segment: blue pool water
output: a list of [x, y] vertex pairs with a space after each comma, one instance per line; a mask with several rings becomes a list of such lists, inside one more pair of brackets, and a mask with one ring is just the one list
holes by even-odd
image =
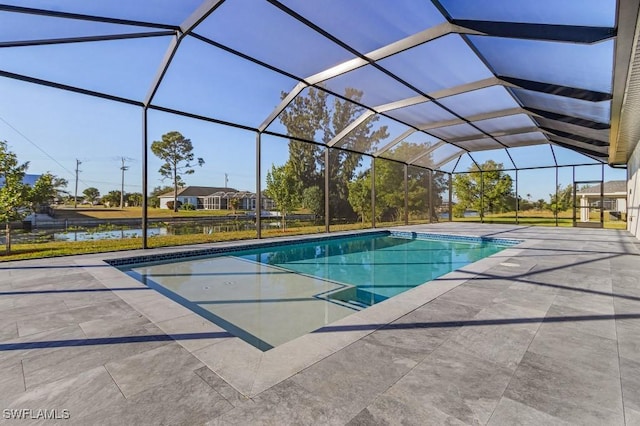
[[389, 298], [454, 270], [503, 250], [507, 245], [480, 240], [473, 242], [456, 240], [426, 239], [411, 239], [385, 235], [373, 237], [367, 236], [330, 240], [325, 243], [314, 242], [283, 246], [246, 253], [238, 253], [239, 257], [275, 266], [303, 274], [353, 286], [356, 290], [349, 288], [323, 296], [336, 300], [350, 301], [356, 304], [369, 306]]
[[486, 240], [425, 234], [374, 232], [357, 236], [314, 238], [305, 242], [257, 244], [243, 249], [216, 248], [193, 252], [115, 260], [109, 262], [141, 282], [183, 305], [227, 331], [262, 350], [266, 350], [318, 329], [358, 311], [500, 251], [517, 242], [504, 240]]

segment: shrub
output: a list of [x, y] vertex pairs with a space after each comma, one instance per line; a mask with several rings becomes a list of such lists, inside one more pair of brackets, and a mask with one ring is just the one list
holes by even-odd
[[188, 210], [192, 211], [197, 209], [196, 208], [193, 204], [189, 203], [186, 203], [180, 207], [179, 205], [179, 209], [184, 210]]
[[[168, 201], [166, 204], [168, 209], [173, 210], [174, 208], [174, 202], [172, 201]], [[177, 208], [180, 209], [182, 205], [182, 203], [181, 201], [177, 201]]]

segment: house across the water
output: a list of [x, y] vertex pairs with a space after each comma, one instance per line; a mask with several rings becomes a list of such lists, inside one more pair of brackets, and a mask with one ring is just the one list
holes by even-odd
[[[256, 194], [249, 191], [240, 191], [234, 188], [222, 187], [188, 186], [177, 189], [177, 201], [183, 205], [188, 203], [193, 205], [198, 210], [231, 210], [230, 199], [238, 199], [238, 210], [255, 210], [256, 206]], [[159, 207], [165, 209], [169, 208], [166, 203], [174, 201], [174, 190], [157, 196], [160, 200]], [[262, 210], [272, 210], [274, 207], [274, 202], [263, 194], [262, 199]]]

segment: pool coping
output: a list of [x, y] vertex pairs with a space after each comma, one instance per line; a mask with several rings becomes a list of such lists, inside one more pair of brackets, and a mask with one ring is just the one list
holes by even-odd
[[[253, 397], [314, 364], [404, 316], [493, 267], [518, 254], [532, 243], [525, 240], [508, 240], [457, 234], [453, 238], [467, 240], [500, 240], [519, 243], [504, 250], [435, 279], [361, 311], [355, 313], [315, 331], [264, 352], [236, 337], [231, 336], [223, 329], [211, 323], [180, 304], [157, 292], [130, 292], [121, 289], [147, 287], [111, 265], [122, 259], [123, 252], [91, 255], [74, 260], [78, 266], [86, 266], [85, 270], [125, 302], [166, 333], [239, 392], [248, 397]], [[397, 229], [390, 229], [336, 232], [331, 234], [284, 237], [273, 239], [235, 241], [155, 249], [153, 254], [140, 250], [141, 255], [134, 253], [124, 259], [138, 259], [161, 256], [176, 259], [191, 256], [195, 253], [215, 252], [222, 253], [239, 248], [243, 249], [266, 245], [279, 245], [295, 242], [308, 242], [349, 236], [381, 233], [416, 234], [412, 231], [404, 231]], [[94, 268], [96, 261], [109, 268]], [[418, 233], [442, 236], [447, 234], [427, 232]], [[190, 338], [200, 333], [202, 339]]]

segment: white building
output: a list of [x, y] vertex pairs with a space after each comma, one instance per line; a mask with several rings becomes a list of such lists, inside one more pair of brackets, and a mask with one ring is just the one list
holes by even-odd
[[[187, 203], [194, 205], [197, 210], [232, 210], [230, 200], [236, 197], [239, 201], [237, 210], [251, 211], [256, 209], [256, 194], [248, 191], [239, 191], [233, 188], [210, 187], [194, 186], [189, 186], [178, 189], [177, 200], [183, 205]], [[167, 203], [174, 200], [174, 192], [171, 191], [167, 193], [159, 195], [160, 207], [167, 209]], [[262, 210], [272, 210], [274, 206], [273, 200], [263, 195], [262, 202]]]

